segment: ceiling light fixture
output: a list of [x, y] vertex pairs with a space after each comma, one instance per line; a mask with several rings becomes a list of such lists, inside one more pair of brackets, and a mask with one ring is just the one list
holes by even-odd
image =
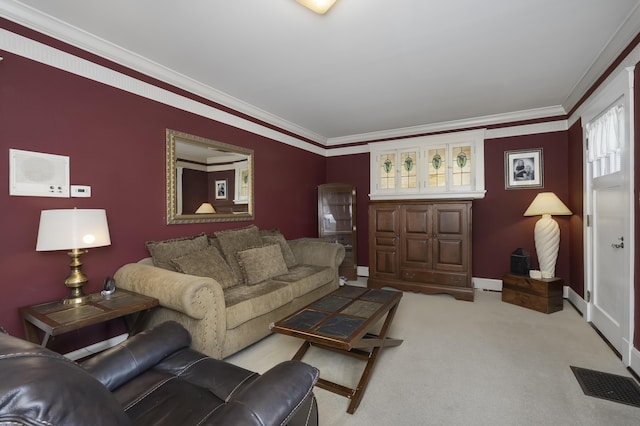
[[295, 0], [299, 3], [310, 9], [314, 12], [320, 14], [324, 14], [332, 7], [336, 0]]

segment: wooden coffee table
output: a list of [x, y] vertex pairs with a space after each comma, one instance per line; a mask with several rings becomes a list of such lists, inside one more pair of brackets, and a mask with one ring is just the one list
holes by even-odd
[[[356, 389], [352, 389], [320, 378], [316, 386], [351, 399], [347, 412], [353, 414], [359, 405], [382, 348], [401, 345], [402, 340], [388, 338], [387, 334], [403, 292], [349, 286], [344, 286], [296, 312], [275, 324], [272, 331], [306, 340], [295, 355], [293, 360], [301, 360], [308, 349], [312, 345], [346, 354], [366, 361], [366, 365]], [[378, 335], [369, 331], [386, 314], [386, 318]]]

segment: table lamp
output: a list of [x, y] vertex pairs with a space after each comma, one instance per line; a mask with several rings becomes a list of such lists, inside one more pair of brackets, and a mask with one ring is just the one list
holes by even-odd
[[210, 214], [217, 213], [211, 203], [205, 202], [204, 201], [198, 208], [195, 212], [197, 214]]
[[523, 216], [533, 216], [542, 215], [541, 219], [536, 222], [534, 232], [535, 245], [540, 269], [543, 278], [551, 278], [555, 276], [555, 269], [558, 253], [560, 237], [560, 232], [558, 224], [552, 217], [552, 215], [572, 215], [572, 213], [562, 201], [552, 192], [543, 192], [538, 194], [525, 212]]
[[82, 271], [82, 264], [79, 257], [90, 248], [106, 246], [111, 244], [105, 209], [58, 209], [56, 210], [43, 210], [41, 214], [37, 240], [36, 251], [46, 251], [69, 250], [68, 254], [71, 258], [70, 273], [64, 283], [71, 291], [71, 296], [63, 301], [66, 304], [81, 304], [87, 301], [88, 297], [82, 293], [82, 287], [88, 282], [88, 278]]

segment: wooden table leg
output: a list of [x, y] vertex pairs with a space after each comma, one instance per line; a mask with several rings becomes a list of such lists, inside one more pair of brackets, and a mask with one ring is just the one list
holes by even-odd
[[304, 341], [304, 342], [296, 353], [292, 359], [298, 361], [300, 361], [311, 345], [312, 344], [308, 341]]
[[129, 336], [133, 336], [141, 331], [144, 324], [144, 320], [151, 309], [147, 309], [140, 312], [132, 314], [125, 316], [125, 321], [129, 335]]
[[39, 330], [35, 325], [28, 321], [24, 320], [23, 319], [23, 323], [26, 337], [28, 341], [41, 345], [42, 347], [46, 347], [52, 334], [45, 332], [42, 340], [40, 340], [38, 331]]
[[359, 406], [365, 391], [379, 355], [382, 349], [389, 343], [389, 346], [396, 346], [403, 342], [402, 340], [394, 339], [387, 339], [387, 334], [398, 306], [397, 303], [388, 313], [379, 335], [378, 336], [381, 343], [379, 346], [375, 346], [372, 350], [360, 380], [354, 392], [347, 410], [348, 414], [353, 414]]
[[[381, 350], [385, 347], [391, 347], [400, 345], [404, 340], [388, 338], [387, 334], [394, 317], [398, 304], [396, 304], [388, 313], [379, 335], [368, 333], [366, 336], [354, 345], [358, 346], [348, 351], [330, 347], [315, 343], [313, 345], [342, 354], [352, 356], [366, 361], [367, 363], [356, 388], [352, 389], [334, 382], [320, 378], [317, 380], [316, 386], [350, 399], [350, 403], [347, 409], [348, 414], [353, 414], [359, 406]], [[305, 340], [292, 359], [300, 361], [313, 343]], [[370, 353], [357, 348], [364, 348], [371, 349]]]

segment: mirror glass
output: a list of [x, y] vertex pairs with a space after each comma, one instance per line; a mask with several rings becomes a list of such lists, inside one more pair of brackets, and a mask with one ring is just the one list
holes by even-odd
[[253, 150], [207, 139], [168, 129], [166, 133], [166, 174], [167, 224], [253, 220]]

